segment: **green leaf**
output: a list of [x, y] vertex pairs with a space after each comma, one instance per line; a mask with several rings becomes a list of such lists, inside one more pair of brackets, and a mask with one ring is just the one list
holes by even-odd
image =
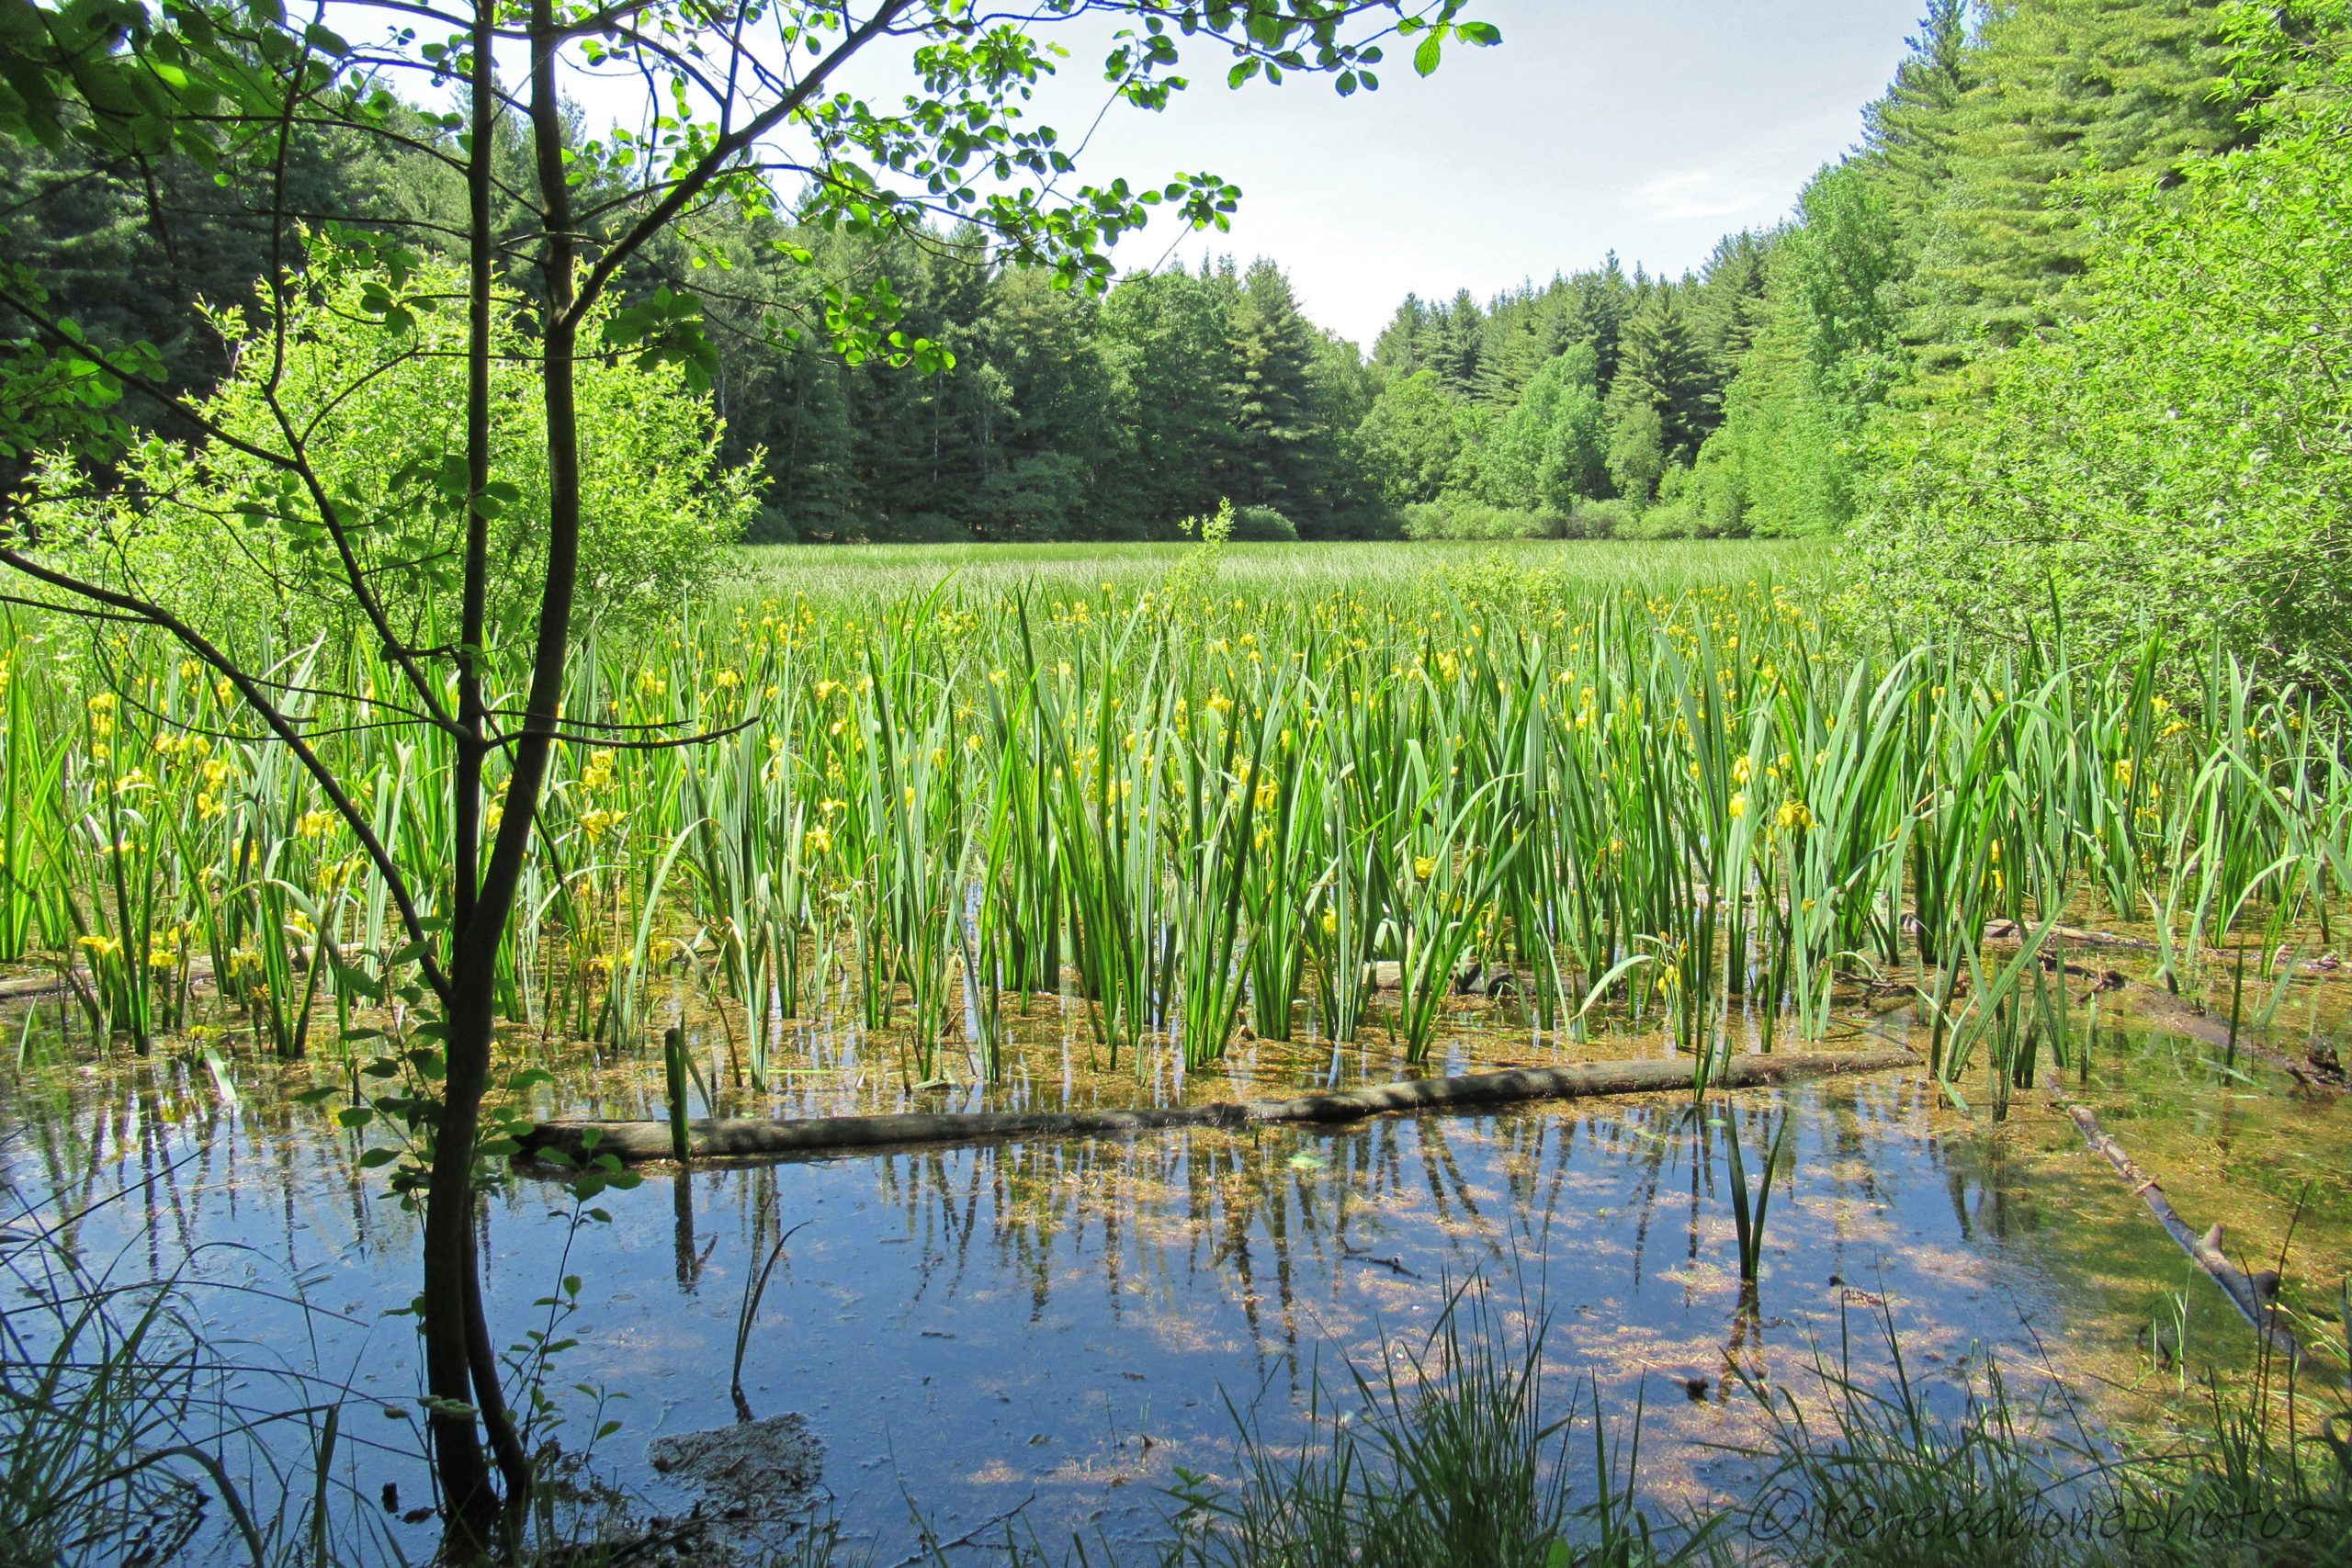
[[1413, 58], [1414, 68], [1420, 76], [1427, 77], [1439, 67], [1441, 52], [1441, 38], [1434, 30], [1417, 49]]

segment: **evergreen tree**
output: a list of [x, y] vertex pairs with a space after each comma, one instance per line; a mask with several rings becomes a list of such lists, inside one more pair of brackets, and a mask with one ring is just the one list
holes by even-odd
[[[2093, 235], [2079, 200], [2081, 177], [2095, 171], [2120, 184], [2172, 183], [2188, 164], [2238, 140], [2237, 118], [2225, 92], [2227, 7], [2212, 0], [2009, 0], [1990, 14], [1978, 46], [1954, 73], [1962, 81], [1941, 127], [1923, 85], [1900, 116], [1904, 153], [1943, 174], [1920, 243], [1910, 334], [1930, 369], [1952, 367], [1986, 346], [2010, 345], [2058, 319], [2063, 291], [2080, 273]], [[1941, 59], [1951, 51], [1944, 32], [1928, 40]], [[1938, 73], [1934, 91], [1947, 91], [1952, 77]]]
[[1612, 250], [1599, 271], [1578, 275], [1571, 283], [1579, 336], [1594, 347], [1600, 386], [1605, 398], [1613, 387], [1617, 375], [1622, 334], [1634, 305], [1634, 289], [1623, 271], [1616, 254]]
[[773, 480], [766, 508], [754, 531], [769, 539], [837, 540], [858, 536], [865, 511], [858, 474], [846, 367], [817, 344], [804, 342], [786, 355], [780, 389], [768, 405], [771, 439], [766, 457]]
[[1714, 382], [1709, 356], [1678, 287], [1657, 286], [1628, 319], [1622, 341], [1618, 370], [1609, 396], [1612, 424], [1623, 423], [1640, 408], [1655, 416], [1656, 437], [1668, 461], [1688, 464], [1710, 425]]
[[2086, 279], [2069, 331], [2032, 340], [1984, 364], [1985, 390], [1968, 418], [1889, 422], [1879, 433], [1885, 486], [1860, 526], [1860, 560], [1883, 601], [1941, 634], [2047, 637], [2059, 619], [2076, 662], [2164, 634], [2177, 664], [2163, 677], [2200, 692], [2216, 649], [2247, 663], [2256, 681], [2337, 688], [2352, 660], [2352, 534], [2343, 500], [2352, 484], [2352, 321], [2343, 307], [2352, 240], [2352, 5], [2320, 4], [2244, 14], [2253, 38], [2243, 69], [2263, 94], [2259, 143], [2189, 167], [2181, 187], [2115, 195], [2098, 210]]
[[1064, 539], [1084, 531], [1090, 523], [1099, 475], [1107, 478], [1126, 468], [1126, 432], [1118, 415], [1094, 298], [1080, 291], [1057, 288], [1042, 271], [1015, 268], [999, 276], [989, 291], [986, 315], [976, 329], [968, 381], [983, 384], [966, 402], [975, 414], [983, 479], [972, 501], [982, 537]]
[[1928, 7], [1886, 93], [1864, 109], [1863, 159], [1885, 184], [1889, 205], [1906, 232], [1921, 233], [1926, 217], [1940, 200], [1951, 175], [1958, 105], [1971, 80], [1973, 57], [1968, 32], [1968, 0], [1928, 0]]
[[1381, 373], [1406, 378], [1428, 367], [1433, 344], [1435, 313], [1416, 295], [1408, 293], [1389, 322], [1375, 340], [1371, 361]]
[[[1769, 258], [1774, 240], [1753, 231], [1743, 231], [1720, 240], [1702, 272], [1692, 313], [1718, 389], [1731, 378], [1750, 347], [1765, 316]], [[1710, 406], [1719, 405], [1719, 394], [1710, 392]]]
[[1318, 337], [1297, 307], [1287, 279], [1273, 263], [1261, 258], [1251, 265], [1231, 298], [1227, 333], [1229, 379], [1225, 386], [1237, 434], [1227, 494], [1238, 504], [1272, 506], [1306, 531], [1321, 526], [1329, 508], [1322, 490], [1330, 466], [1313, 417], [1317, 400], [1312, 378]]
[[1154, 535], [1170, 533], [1178, 520], [1213, 511], [1219, 498], [1219, 477], [1230, 468], [1238, 436], [1227, 392], [1226, 302], [1215, 283], [1180, 270], [1127, 278], [1107, 295], [1100, 315], [1112, 399], [1126, 434], [1127, 467], [1106, 493], [1116, 502], [1117, 522]]
[[[98, 344], [151, 342], [160, 351], [172, 389], [184, 391], [207, 389], [229, 367], [222, 336], [199, 325], [198, 305], [241, 311], [271, 263], [269, 206], [279, 193], [240, 182], [218, 183], [209, 170], [175, 152], [100, 161], [78, 141], [54, 152], [0, 136], [0, 186], [7, 190], [0, 260], [26, 265], [45, 278], [53, 299]], [[392, 128], [414, 148], [394, 152], [393, 141], [334, 126], [288, 137], [282, 175], [286, 205], [297, 212], [368, 212], [422, 253], [453, 255], [448, 236], [462, 230], [467, 195], [453, 171], [432, 154], [447, 132], [423, 116], [401, 108]], [[0, 304], [0, 338], [14, 335], [13, 313]]]
[[1434, 321], [1429, 363], [1451, 390], [1459, 396], [1470, 397], [1476, 385], [1486, 324], [1484, 315], [1467, 288], [1461, 290]]
[[1314, 457], [1320, 470], [1316, 482], [1326, 505], [1322, 516], [1303, 531], [1309, 536], [1372, 536], [1385, 531], [1386, 499], [1361, 445], [1360, 433], [1378, 391], [1379, 378], [1356, 344], [1327, 329], [1316, 332], [1308, 378], [1311, 396], [1311, 423], [1317, 435]]
[[1500, 298], [1488, 310], [1473, 400], [1488, 412], [1498, 416], [1514, 406], [1537, 372], [1569, 345], [1568, 323], [1563, 311], [1552, 300], [1559, 287], [1555, 282], [1554, 288], [1540, 296], [1530, 286]]

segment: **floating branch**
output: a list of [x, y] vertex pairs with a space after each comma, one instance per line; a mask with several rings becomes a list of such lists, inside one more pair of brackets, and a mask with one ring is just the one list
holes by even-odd
[[[980, 1143], [1012, 1138], [1117, 1135], [1177, 1127], [1234, 1127], [1268, 1123], [1332, 1123], [1406, 1111], [1474, 1111], [1526, 1101], [1688, 1089], [1690, 1068], [1679, 1057], [1396, 1081], [1340, 1092], [1182, 1107], [1042, 1112], [916, 1113], [786, 1120], [747, 1119], [695, 1120], [689, 1123], [692, 1159], [811, 1154], [918, 1145]], [[673, 1158], [670, 1123], [652, 1120], [560, 1120], [541, 1123], [524, 1139], [525, 1156], [555, 1150], [577, 1161], [589, 1152], [588, 1133], [594, 1130], [594, 1150], [633, 1163]], [[1809, 1077], [1884, 1071], [1916, 1065], [1918, 1056], [1905, 1049], [1849, 1053], [1782, 1053], [1738, 1056], [1713, 1077], [1717, 1088], [1747, 1088]]]

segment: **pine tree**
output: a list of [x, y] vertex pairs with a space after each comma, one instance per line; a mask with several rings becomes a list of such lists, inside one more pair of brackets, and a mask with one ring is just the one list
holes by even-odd
[[1385, 375], [1402, 378], [1428, 367], [1434, 330], [1433, 311], [1416, 295], [1408, 293], [1389, 322], [1375, 340], [1371, 360], [1374, 367]]
[[1272, 262], [1262, 259], [1253, 263], [1232, 299], [1227, 327], [1230, 379], [1225, 384], [1238, 436], [1228, 492], [1237, 504], [1272, 505], [1305, 531], [1321, 526], [1329, 508], [1323, 490], [1329, 470], [1326, 450], [1314, 421], [1317, 333], [1299, 310], [1286, 277]]
[[1616, 254], [1611, 250], [1600, 270], [1578, 275], [1572, 282], [1575, 308], [1582, 340], [1591, 344], [1595, 351], [1600, 386], [1605, 398], [1611, 389], [1617, 378], [1621, 339], [1624, 325], [1634, 306], [1634, 290], [1622, 269]]
[[1911, 116], [1906, 146], [1923, 157], [1941, 146], [1948, 169], [1920, 252], [1909, 335], [1926, 346], [1925, 364], [1946, 368], [1991, 345], [2011, 344], [2058, 319], [2063, 293], [2080, 271], [2092, 236], [2069, 179], [2094, 171], [2117, 183], [2170, 182], [2185, 165], [2240, 139], [2235, 115], [2222, 90], [2227, 68], [2226, 8], [2215, 0], [2012, 0], [1988, 17], [1980, 44], [1959, 71], [1965, 84], [1951, 103], [1949, 136], [1940, 141], [1930, 113]]
[[1476, 389], [1486, 326], [1485, 317], [1466, 288], [1439, 314], [1434, 323], [1429, 365], [1454, 394], [1468, 398]]
[[1909, 49], [1886, 93], [1864, 109], [1863, 160], [1884, 183], [1890, 205], [1906, 230], [1917, 231], [1942, 196], [1951, 175], [1956, 108], [1971, 80], [1973, 59], [1968, 34], [1968, 0], [1930, 0], [1917, 32], [1905, 39]]
[[1566, 323], [1560, 310], [1528, 285], [1498, 299], [1488, 311], [1472, 400], [1497, 417], [1512, 408], [1538, 372], [1568, 345]]
[[983, 477], [975, 504], [985, 537], [1063, 538], [1084, 527], [1095, 512], [1097, 479], [1125, 470], [1125, 433], [1113, 393], [1097, 300], [1083, 291], [1057, 288], [1043, 270], [1019, 267], [998, 276], [989, 289], [987, 314], [973, 332], [976, 365], [958, 364], [959, 378], [986, 386], [967, 400], [975, 416]]
[[1728, 381], [1750, 346], [1763, 321], [1771, 236], [1746, 230], [1720, 240], [1702, 272], [1692, 314], [1718, 382]]
[[1621, 344], [1618, 372], [1610, 395], [1612, 424], [1623, 423], [1634, 409], [1646, 409], [1656, 416], [1658, 444], [1669, 462], [1689, 463], [1711, 421], [1710, 396], [1714, 385], [1709, 356], [1683, 301], [1683, 289], [1660, 284], [1628, 319]]

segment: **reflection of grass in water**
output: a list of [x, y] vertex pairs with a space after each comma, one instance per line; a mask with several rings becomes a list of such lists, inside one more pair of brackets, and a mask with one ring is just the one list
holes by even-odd
[[0, 1281], [9, 1303], [0, 1316], [0, 1562], [28, 1563], [172, 1562], [212, 1529], [257, 1565], [295, 1561], [350, 1535], [353, 1548], [384, 1545], [368, 1514], [354, 1508], [337, 1483], [338, 1449], [353, 1446], [341, 1426], [345, 1390], [267, 1362], [240, 1364], [207, 1335], [186, 1290], [175, 1279], [126, 1282], [84, 1258], [69, 1238], [89, 1209], [56, 1215], [21, 1204], [0, 1225]]
[[1627, 1456], [1624, 1490], [1598, 1416], [1592, 1424], [1600, 1495], [1580, 1509], [1577, 1505], [1577, 1463], [1585, 1450], [1570, 1443], [1578, 1410], [1555, 1417], [1544, 1408], [1544, 1325], [1541, 1316], [1497, 1311], [1482, 1280], [1452, 1292], [1433, 1326], [1417, 1341], [1390, 1342], [1374, 1365], [1351, 1364], [1351, 1387], [1334, 1398], [1319, 1386], [1306, 1440], [1295, 1450], [1271, 1442], [1253, 1417], [1236, 1412], [1240, 1435], [1237, 1482], [1227, 1488], [1201, 1472], [1178, 1472], [1179, 1540], [1163, 1559], [1171, 1564], [1394, 1565], [1632, 1562], [1647, 1556], [1646, 1527], [1629, 1504], [1634, 1456]]
[[1957, 1402], [1937, 1399], [1909, 1373], [1891, 1315], [1881, 1313], [1880, 1327], [1895, 1375], [1885, 1381], [1857, 1373], [1851, 1339], [1842, 1341], [1836, 1359], [1816, 1353], [1814, 1373], [1826, 1403], [1810, 1413], [1787, 1389], [1748, 1384], [1770, 1423], [1768, 1438], [1750, 1452], [1767, 1467], [1750, 1497], [1718, 1517], [1779, 1561], [1910, 1568], [1986, 1564], [2341, 1562], [2352, 1545], [2352, 1403], [2326, 1393], [2333, 1439], [2310, 1452], [2290, 1407], [2283, 1416], [2262, 1387], [2239, 1396], [2212, 1384], [2203, 1404], [2185, 1407], [2174, 1441], [2154, 1443], [2109, 1435], [2055, 1378], [2030, 1403], [1995, 1359], [1983, 1356], [1966, 1370]]
[[[1165, 1565], [1363, 1565], [1608, 1564], [1756, 1562], [1921, 1568], [2080, 1564], [2335, 1563], [2352, 1550], [2352, 1405], [2335, 1398], [2337, 1428], [2323, 1451], [2306, 1455], [2260, 1403], [2213, 1393], [2178, 1443], [2119, 1448], [2052, 1382], [2030, 1399], [1992, 1357], [1972, 1359], [1952, 1386], [1925, 1384], [1911, 1369], [1890, 1313], [1878, 1317], [1889, 1372], [1860, 1368], [1852, 1338], [1814, 1357], [1809, 1395], [1741, 1373], [1763, 1434], [1745, 1453], [1758, 1467], [1754, 1481], [1732, 1499], [1655, 1515], [1637, 1506], [1643, 1408], [1612, 1421], [1573, 1397], [1564, 1416], [1544, 1411], [1542, 1314], [1497, 1314], [1480, 1280], [1471, 1281], [1419, 1344], [1351, 1370], [1351, 1386], [1335, 1400], [1322, 1393], [1306, 1441], [1284, 1448], [1242, 1414], [1234, 1481], [1179, 1472], [1179, 1540], [1161, 1556]], [[1589, 1420], [1590, 1468], [1570, 1433]]]
[[[1691, 1136], [1675, 1096], [1609, 1106], [1453, 1122], [1386, 1122], [1345, 1136], [1306, 1132], [1013, 1146], [947, 1158], [935, 1152], [876, 1160], [912, 1232], [918, 1213], [987, 1212], [970, 1242], [1016, 1287], [1067, 1290], [1067, 1240], [1119, 1214], [1143, 1257], [1125, 1264], [1138, 1286], [1131, 1321], [1159, 1331], [1170, 1300], [1155, 1271], [1247, 1269], [1267, 1343], [1336, 1340], [1370, 1366], [1380, 1348], [1374, 1311], [1426, 1325], [1435, 1277], [1449, 1255], [1468, 1268], [1517, 1215], [1545, 1215], [1566, 1246], [1613, 1245], [1623, 1227], [1593, 1222], [1615, 1199], [1601, 1174], [1655, 1163], [1687, 1171]], [[2100, 1383], [2130, 1384], [2141, 1370], [2129, 1342], [2157, 1284], [2180, 1280], [2185, 1269], [2126, 1190], [2078, 1153], [2073, 1131], [2026, 1096], [2006, 1128], [1995, 1134], [1943, 1110], [1923, 1120], [1918, 1086], [1888, 1082], [1806, 1097], [1794, 1209], [1774, 1208], [1774, 1243], [1785, 1224], [1801, 1252], [1832, 1230], [1842, 1240], [1894, 1241], [1867, 1186], [1889, 1163], [1883, 1138], [1930, 1136], [1943, 1145], [1934, 1162], [1962, 1174], [1951, 1202], [1982, 1238], [2057, 1276], [2069, 1332], [2063, 1363], [2104, 1420], [2122, 1409], [2140, 1431], [2173, 1427], [2210, 1444], [2218, 1418], [2112, 1395]], [[2191, 1114], [2232, 1089], [2188, 1045], [2119, 1060], [2115, 1042], [2103, 1039], [2089, 1097], [2102, 1108], [2143, 1108], [2118, 1126], [2198, 1221], [2223, 1214], [2249, 1245], [2283, 1227], [2283, 1214], [2245, 1212], [2245, 1194], [2213, 1149], [2268, 1169], [2297, 1145], [2321, 1157], [2342, 1145], [2344, 1107], [2266, 1100], [2253, 1115], [2224, 1100], [2211, 1115]], [[36, 1113], [52, 1137], [118, 1143], [129, 1121], [221, 1115], [202, 1067], [168, 1049], [129, 1071], [66, 1083], [35, 1073], [52, 1093]], [[1706, 1367], [1722, 1342], [1636, 1325], [1636, 1332], [1555, 1337], [1598, 1362], [1596, 1393], [1630, 1404], [1640, 1363]], [[1717, 1185], [1692, 1197], [1702, 1264], [1687, 1270], [1690, 1299], [1730, 1304], [1736, 1288], [1727, 1195]], [[307, 1087], [313, 1068], [256, 1061], [242, 1074], [243, 1126], [274, 1140], [300, 1132], [317, 1113], [285, 1105], [277, 1089]], [[1678, 1395], [1673, 1411], [1654, 1410], [1644, 1495], [1673, 1495], [1678, 1461], [1657, 1436], [1691, 1436]], [[1939, 1293], [1914, 1287], [1905, 1307], [1948, 1320], [1905, 1325], [1906, 1346], [1944, 1342], [1951, 1315]], [[639, 1093], [647, 1062], [606, 1052], [591, 1093]], [[2343, 1224], [2313, 1205], [2297, 1248], [2340, 1248]], [[1248, 1335], [1203, 1337], [1173, 1325], [1170, 1349], [1248, 1351]], [[2239, 1353], [2245, 1337], [2210, 1314], [2211, 1343], [2191, 1341], [2199, 1355]], [[1422, 1279], [1405, 1279], [1350, 1257], [1341, 1243], [1377, 1256], [1400, 1256]], [[1769, 1275], [1767, 1301], [1780, 1312], [1804, 1298], [1794, 1277]], [[1673, 1234], [1651, 1269], [1682, 1265], [1679, 1207], [1660, 1224]], [[1941, 1274], [1958, 1286], [1982, 1258], [1968, 1251]], [[1525, 1053], [1525, 1037], [1495, 1031], [1492, 1049]], [[1686, 1511], [1721, 1504], [1686, 1487], [1676, 1505]], [[1416, 1253], [1399, 1242], [1408, 1226], [1438, 1241]], [[1354, 1053], [1369, 1073], [1383, 1068], [1377, 1045]], [[1651, 1202], [1680, 1200], [1670, 1180]]]

